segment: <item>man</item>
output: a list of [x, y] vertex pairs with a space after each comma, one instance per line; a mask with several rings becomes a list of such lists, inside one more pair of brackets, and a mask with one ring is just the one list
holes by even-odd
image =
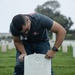
[[[14, 16], [10, 25], [10, 32], [12, 33], [14, 42], [16, 49], [17, 52], [16, 57], [16, 64], [15, 68], [14, 75], [23, 75], [24, 73], [24, 65], [23, 58], [27, 55], [35, 53], [38, 53], [45, 54], [45, 58], [49, 59], [54, 57], [55, 56], [57, 51], [58, 51], [58, 49], [62, 43], [65, 37], [66, 33], [65, 29], [58, 23], [54, 21], [48, 17], [39, 13], [36, 13], [32, 14], [29, 15], [27, 14], [25, 15], [21, 14]], [[55, 33], [56, 33], [56, 40], [54, 46], [51, 48], [50, 49], [49, 38], [48, 32], [49, 30]], [[53, 70], [51, 74], [51, 75], [55, 75], [53, 73]]]

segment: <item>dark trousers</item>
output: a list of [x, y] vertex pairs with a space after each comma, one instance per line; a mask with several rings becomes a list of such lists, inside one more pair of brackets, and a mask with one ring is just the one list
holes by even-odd
[[[50, 51], [50, 46], [49, 41], [40, 42], [34, 43], [29, 43], [23, 40], [23, 42], [22, 40], [24, 47], [25, 45], [25, 49], [27, 53], [27, 55], [35, 53], [46, 54], [49, 49]], [[16, 54], [16, 65], [14, 71], [14, 75], [24, 75], [24, 62], [19, 61], [19, 59], [18, 58], [21, 53], [17, 50], [15, 51], [17, 51]], [[52, 69], [51, 75], [55, 75], [54, 74]]]

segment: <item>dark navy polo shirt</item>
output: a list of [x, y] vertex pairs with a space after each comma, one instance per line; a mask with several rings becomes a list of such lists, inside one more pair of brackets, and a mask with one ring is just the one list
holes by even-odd
[[[53, 24], [53, 20], [46, 16], [38, 13], [35, 13], [31, 15], [26, 15], [29, 17], [31, 21], [31, 27], [29, 32], [27, 36], [26, 36], [22, 34], [17, 34], [17, 32], [15, 33], [14, 34], [15, 30], [14, 32], [10, 26], [10, 30], [13, 36], [21, 36], [23, 40], [25, 40], [29, 42], [38, 42], [45, 41], [49, 40], [49, 37], [48, 32], [51, 28]], [[26, 38], [28, 39], [25, 39]]]

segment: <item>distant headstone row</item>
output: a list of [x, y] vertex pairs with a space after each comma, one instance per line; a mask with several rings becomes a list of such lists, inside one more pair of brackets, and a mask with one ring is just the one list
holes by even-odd
[[[75, 57], [75, 41], [73, 40], [65, 40], [62, 44], [61, 46], [62, 50], [63, 53], [67, 53], [68, 51], [68, 46], [72, 46], [73, 52], [73, 57]], [[8, 50], [6, 49], [11, 50], [16, 47], [14, 45], [14, 44], [12, 40], [10, 41], [1, 40], [0, 44], [1, 50], [2, 52], [6, 52]], [[53, 33], [52, 40], [50, 40], [51, 47], [53, 47], [53, 46], [55, 42], [56, 37], [55, 33]]]
[[[67, 53], [68, 51], [68, 47], [71, 46], [73, 50], [73, 57], [75, 57], [75, 40], [64, 40], [61, 46], [62, 50], [63, 53]], [[53, 32], [52, 39], [50, 42], [52, 48], [54, 44], [56, 39], [56, 34], [54, 33]]]
[[0, 44], [1, 50], [1, 52], [6, 52], [8, 50], [6, 49], [11, 50], [16, 47], [14, 45], [12, 40], [12, 42], [4, 41], [6, 40], [1, 40]]

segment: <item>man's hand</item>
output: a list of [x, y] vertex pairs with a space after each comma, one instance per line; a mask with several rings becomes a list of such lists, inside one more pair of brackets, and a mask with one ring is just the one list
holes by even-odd
[[56, 55], [56, 51], [50, 50], [49, 50], [46, 55], [45, 58], [49, 59], [54, 57]]
[[24, 57], [28, 54], [22, 54], [18, 57], [20, 61], [23, 61], [24, 59]]

